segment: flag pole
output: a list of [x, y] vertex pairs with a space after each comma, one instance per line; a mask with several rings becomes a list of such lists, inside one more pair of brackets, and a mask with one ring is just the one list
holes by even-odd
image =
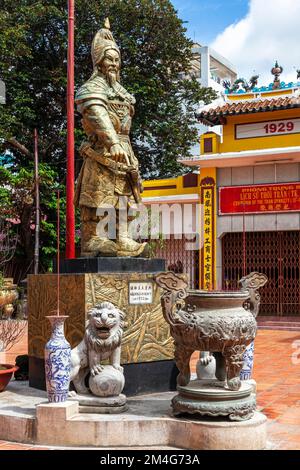
[[57, 314], [59, 317], [60, 313], [60, 192], [58, 189], [57, 194]]
[[34, 257], [34, 274], [38, 274], [39, 270], [39, 244], [40, 222], [40, 206], [39, 183], [38, 159], [38, 133], [36, 127], [34, 130], [34, 163], [35, 185], [35, 234]]

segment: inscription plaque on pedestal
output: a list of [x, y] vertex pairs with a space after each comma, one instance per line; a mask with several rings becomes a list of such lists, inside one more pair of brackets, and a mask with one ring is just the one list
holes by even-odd
[[135, 305], [152, 304], [153, 302], [153, 286], [152, 282], [129, 282], [129, 304], [131, 305]]

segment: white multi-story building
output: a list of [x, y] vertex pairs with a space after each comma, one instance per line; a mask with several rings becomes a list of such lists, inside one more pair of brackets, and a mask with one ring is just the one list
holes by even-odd
[[[224, 91], [223, 81], [228, 81], [232, 83], [237, 79], [237, 72], [234, 66], [228, 60], [208, 46], [202, 46], [198, 43], [194, 43], [192, 51], [193, 51], [194, 58], [191, 65], [191, 75], [196, 78], [203, 87], [210, 87], [214, 90], [221, 96]], [[208, 127], [198, 123], [196, 126], [198, 131], [199, 136], [207, 131]], [[196, 144], [191, 150], [192, 156], [199, 156], [200, 150], [199, 144]], [[221, 136], [222, 130], [221, 126], [215, 126], [216, 127], [212, 130]]]
[[203, 87], [210, 87], [220, 93], [224, 90], [222, 82], [226, 80], [233, 82], [237, 79], [237, 73], [235, 67], [228, 60], [208, 46], [202, 46], [196, 43], [195, 43], [192, 50], [193, 51], [194, 59], [192, 65], [192, 69], [194, 72], [194, 76], [199, 79], [200, 82]]

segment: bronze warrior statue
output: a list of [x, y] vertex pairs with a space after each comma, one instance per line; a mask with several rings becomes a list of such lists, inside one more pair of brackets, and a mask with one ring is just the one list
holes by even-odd
[[[147, 249], [147, 244], [137, 242], [128, 236], [127, 230], [120, 223], [120, 197], [124, 197], [128, 209], [133, 202], [138, 203], [142, 200], [140, 194], [142, 187], [139, 172], [138, 161], [133, 152], [129, 136], [134, 109], [135, 99], [120, 83], [120, 68], [121, 62], [120, 51], [111, 33], [108, 18], [103, 29], [97, 32], [94, 38], [91, 51], [94, 69], [91, 78], [77, 91], [76, 102], [78, 109], [82, 116], [82, 124], [89, 140], [81, 145], [80, 153], [84, 160], [77, 184], [75, 198], [75, 204], [80, 206], [81, 232], [81, 256], [141, 256]], [[104, 209], [108, 206], [114, 208], [116, 216], [116, 229], [113, 237], [99, 232], [97, 228], [107, 215]]]

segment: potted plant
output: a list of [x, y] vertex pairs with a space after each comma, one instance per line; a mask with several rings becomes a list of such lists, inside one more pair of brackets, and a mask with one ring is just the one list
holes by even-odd
[[14, 372], [16, 372], [19, 368], [18, 366], [14, 366], [7, 364], [0, 364], [0, 392], [1, 392], [5, 389], [11, 378]]
[[5, 269], [13, 257], [16, 249], [18, 237], [11, 233], [11, 224], [2, 217], [0, 217], [0, 312], [4, 317], [8, 318], [12, 316], [14, 309], [14, 302], [18, 299], [18, 295], [17, 286], [13, 283], [13, 279], [8, 277], [4, 276]]
[[[6, 352], [10, 350], [12, 346], [19, 342], [25, 332], [27, 324], [27, 320], [0, 319], [0, 352]], [[13, 373], [17, 371], [19, 368], [18, 366], [11, 364], [3, 363], [2, 365], [0, 362], [0, 393], [4, 390], [7, 385], [12, 377]]]
[[[4, 273], [8, 264], [12, 259], [16, 249], [18, 238], [11, 230], [11, 224], [5, 217], [0, 217], [0, 352], [7, 352], [20, 340], [26, 330], [27, 320], [11, 319], [14, 312], [14, 304], [18, 297], [17, 287], [13, 282], [12, 278], [5, 277]], [[14, 372], [20, 368], [12, 364], [7, 364], [5, 360], [0, 366], [0, 392], [2, 392], [12, 377]]]

